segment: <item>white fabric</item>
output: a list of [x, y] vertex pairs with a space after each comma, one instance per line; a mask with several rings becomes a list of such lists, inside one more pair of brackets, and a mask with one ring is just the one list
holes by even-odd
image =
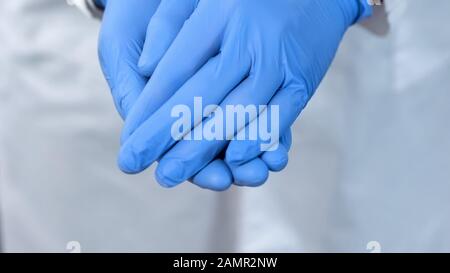
[[90, 16], [96, 18], [101, 18], [103, 11], [96, 6], [94, 2], [94, 0], [66, 0], [69, 5], [77, 7], [81, 12], [88, 16]]
[[329, 73], [315, 96], [295, 126], [291, 160], [287, 170], [272, 176], [267, 184], [257, 189], [235, 189], [226, 193], [213, 193], [197, 189], [187, 183], [176, 189], [166, 190], [157, 186], [150, 171], [138, 176], [127, 176], [118, 171], [115, 163], [121, 124], [97, 64], [96, 47], [98, 23], [86, 19], [61, 1], [47, 0], [15, 0], [0, 3], [0, 161], [0, 199], [3, 246], [8, 251], [65, 251], [68, 241], [79, 241], [83, 251], [365, 251], [368, 241], [379, 241], [382, 251], [450, 251], [450, 197], [450, 129], [448, 125], [450, 93], [450, 30], [448, 26], [449, 1], [396, 0], [402, 5], [387, 5], [392, 29], [386, 37], [377, 37], [357, 26], [349, 32]]

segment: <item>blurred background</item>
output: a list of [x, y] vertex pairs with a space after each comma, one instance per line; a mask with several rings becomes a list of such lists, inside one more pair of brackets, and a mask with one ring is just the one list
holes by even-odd
[[100, 22], [86, 17], [62, 0], [16, 0], [0, 2], [0, 229], [2, 252], [68, 252], [74, 245], [84, 252], [132, 252], [267, 251], [334, 252], [405, 251], [409, 252], [450, 251], [450, 106], [450, 56], [449, 1], [387, 0], [390, 29], [386, 36], [377, 36], [360, 26], [353, 27], [346, 36], [333, 65], [317, 93], [295, 126], [289, 167], [281, 173], [272, 174], [266, 185], [255, 189], [234, 188], [222, 194], [199, 189], [187, 182], [174, 189], [162, 189], [153, 179], [153, 168], [137, 176], [126, 175], [117, 170], [116, 159], [122, 122], [115, 110], [97, 61], [97, 38]]

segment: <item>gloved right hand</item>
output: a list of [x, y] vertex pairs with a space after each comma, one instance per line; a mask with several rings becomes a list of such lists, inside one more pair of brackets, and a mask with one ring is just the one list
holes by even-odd
[[[185, 21], [194, 10], [197, 0], [165, 1], [163, 5], [159, 6], [161, 0], [95, 0], [96, 4], [105, 9], [99, 40], [99, 46], [98, 50], [100, 63], [106, 79], [110, 87], [116, 108], [123, 119], [127, 117], [129, 111], [139, 96], [156, 66], [175, 38]], [[226, 190], [234, 180], [230, 171], [222, 159], [216, 159], [210, 163], [191, 179], [198, 186], [214, 190]], [[253, 181], [259, 177], [266, 177], [268, 173], [268, 168], [272, 169], [276, 168], [281, 169], [286, 165], [277, 166], [269, 162], [279, 162], [278, 157], [288, 156], [283, 153], [276, 152], [268, 157], [269, 166], [251, 163], [239, 168], [238, 175], [240, 180], [244, 179]], [[162, 96], [153, 96], [152, 101], [156, 109], [166, 101]], [[145, 43], [145, 53], [152, 56], [140, 56]], [[158, 7], [158, 13], [154, 12]]]
[[[199, 3], [199, 0], [162, 0], [150, 22], [142, 54], [140, 58], [138, 67], [142, 75], [149, 77], [153, 74], [158, 64], [163, 57], [162, 53], [165, 53], [170, 47], [185, 23], [190, 17]], [[288, 130], [280, 139], [278, 148], [274, 151], [268, 151], [262, 154], [259, 158], [255, 158], [242, 165], [231, 168], [235, 185], [259, 185], [266, 181], [269, 175], [269, 171], [278, 172], [282, 170], [287, 166], [288, 160], [288, 154], [291, 144], [291, 132]], [[215, 189], [214, 185], [223, 184], [218, 182], [221, 178], [211, 179], [217, 183], [211, 183], [204, 171], [202, 171], [194, 177], [194, 183], [205, 188]], [[176, 81], [169, 83], [158, 93], [154, 93], [153, 96], [169, 98]], [[156, 111], [159, 106], [152, 102], [146, 108], [147, 113]], [[160, 86], [164, 86], [164, 79], [159, 82]]]
[[[193, 97], [202, 97], [204, 104], [237, 105], [258, 105], [275, 102], [279, 105], [286, 101], [287, 107], [281, 107], [280, 132], [289, 128], [312, 96], [331, 63], [345, 31], [362, 16], [362, 3], [358, 0], [248, 0], [208, 1], [200, 1], [199, 6], [186, 23], [153, 74], [151, 79], [127, 118], [122, 136], [123, 143], [119, 159], [120, 168], [125, 172], [134, 173], [142, 171], [159, 158], [163, 157], [157, 169], [167, 186], [174, 186], [184, 181], [199, 170], [228, 144], [223, 141], [181, 141], [171, 136], [171, 125], [174, 121], [170, 113], [176, 105], [187, 105], [192, 108]], [[162, 107], [155, 109], [151, 100], [155, 94], [159, 96], [165, 96], [168, 100]], [[197, 122], [202, 119], [200, 111], [190, 122], [190, 126], [201, 133], [201, 127], [195, 127]], [[227, 157], [229, 164], [241, 163], [242, 158]], [[248, 146], [245, 141], [234, 146]], [[220, 121], [222, 115], [213, 118]], [[239, 149], [239, 154], [248, 149]], [[229, 145], [242, 142], [234, 141]]]

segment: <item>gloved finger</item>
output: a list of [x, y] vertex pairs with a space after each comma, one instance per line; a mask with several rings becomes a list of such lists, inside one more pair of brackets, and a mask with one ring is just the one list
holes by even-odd
[[280, 139], [280, 143], [289, 151], [292, 145], [292, 131], [290, 127], [285, 133], [283, 133], [282, 137]]
[[289, 129], [280, 139], [278, 148], [274, 151], [270, 151], [264, 152], [261, 156], [251, 160], [243, 165], [237, 166], [229, 166], [234, 178], [234, 182], [236, 185], [253, 187], [261, 185], [268, 179], [268, 171], [280, 171], [285, 168], [288, 162], [288, 151], [291, 145], [291, 132]]
[[147, 33], [142, 53], [140, 57], [138, 66], [139, 70], [142, 75], [150, 77], [158, 64], [180, 31], [183, 25], [193, 12], [195, 10], [198, 0], [162, 0], [156, 12], [152, 18], [147, 29]]
[[146, 0], [132, 0], [128, 1], [108, 1], [103, 18], [99, 39], [98, 50], [101, 67], [107, 81], [110, 87], [114, 102], [117, 109], [122, 118], [126, 118], [128, 112], [145, 86], [147, 79], [139, 74], [137, 65], [145, 39], [146, 29], [151, 17], [159, 4], [159, 0], [150, 1]]
[[123, 144], [133, 132], [159, 108], [154, 102], [155, 97], [163, 100], [167, 100], [189, 79], [213, 57], [219, 53], [222, 38], [221, 34], [224, 24], [223, 20], [209, 16], [209, 11], [203, 9], [200, 3], [199, 6], [185, 23], [180, 32], [158, 65], [143, 92], [130, 112], [129, 116], [126, 120], [122, 133], [121, 140]]
[[243, 165], [233, 165], [229, 166], [234, 178], [234, 184], [241, 186], [255, 187], [264, 184], [267, 179], [269, 174], [269, 170], [276, 172], [280, 171], [286, 167], [288, 162], [288, 151], [291, 144], [291, 132], [289, 129], [280, 139], [278, 148], [276, 150], [264, 152], [261, 156], [251, 160]]
[[234, 179], [234, 184], [239, 186], [252, 187], [257, 187], [263, 185], [267, 180], [269, 176], [269, 171], [268, 167], [265, 163], [261, 158], [255, 158], [247, 163], [240, 166], [236, 166], [231, 169]]
[[[309, 97], [305, 89], [302, 84], [297, 84], [286, 87], [277, 92], [273, 99], [271, 101], [268, 108], [255, 120], [251, 123], [257, 123], [259, 119], [267, 119], [268, 116], [273, 117], [276, 109], [279, 111], [279, 116], [277, 128], [272, 128], [273, 132], [277, 130], [282, 132], [286, 131], [291, 127], [295, 120], [306, 105]], [[229, 166], [239, 166], [257, 157], [269, 147], [269, 151], [278, 145], [273, 145], [265, 143], [259, 136], [257, 140], [231, 141], [231, 142], [227, 149], [225, 160]], [[276, 105], [276, 108], [271, 107]]]
[[[148, 80], [137, 73], [136, 65], [141, 49], [145, 34], [144, 30], [149, 29], [145, 38], [144, 52], [139, 61], [145, 59], [146, 53], [153, 53], [157, 58], [153, 59], [156, 63], [165, 52], [184, 22], [194, 10], [194, 1], [179, 1], [167, 0], [162, 2], [153, 16], [148, 28], [144, 26], [149, 20], [148, 16], [144, 16], [136, 11], [145, 12], [151, 15], [158, 5], [159, 0], [147, 1], [131, 1], [126, 2], [112, 1], [107, 6], [105, 0], [101, 3], [106, 9], [103, 20], [103, 25], [100, 37], [100, 45], [99, 50], [102, 67], [113, 90], [115, 105], [124, 119]], [[210, 181], [215, 188], [225, 187], [217, 184], [220, 181], [216, 178], [226, 179], [229, 170], [222, 161], [221, 165], [214, 162], [199, 174], [200, 180], [204, 181], [206, 177], [211, 177]], [[155, 97], [153, 102], [157, 105], [161, 105], [165, 102]]]
[[284, 169], [287, 165], [289, 157], [288, 154], [292, 141], [291, 130], [289, 129], [281, 138], [277, 149], [273, 151], [267, 151], [262, 154], [261, 158], [268, 167], [270, 171], [278, 172]]
[[[224, 191], [228, 189], [232, 185], [233, 181], [233, 177], [228, 167], [224, 161], [220, 159], [216, 159], [210, 163], [198, 173], [193, 177], [192, 183], [202, 188], [217, 191]], [[166, 177], [165, 175], [160, 177]], [[165, 181], [159, 181], [163, 183]]]
[[270, 170], [274, 172], [278, 172], [282, 170], [287, 166], [288, 162], [288, 151], [285, 147], [285, 146], [280, 143], [277, 149], [273, 151], [267, 151], [263, 153], [260, 157]]
[[[169, 186], [175, 186], [185, 181], [204, 167], [209, 162], [213, 160], [225, 147], [229, 139], [232, 139], [239, 130], [245, 127], [249, 120], [254, 119], [258, 114], [260, 104], [261, 105], [267, 104], [275, 90], [278, 90], [282, 80], [281, 76], [264, 69], [260, 69], [245, 80], [230, 93], [213, 113], [213, 116], [207, 119], [201, 124], [194, 129], [191, 133], [196, 139], [195, 141], [184, 139], [176, 144], [173, 148], [164, 155], [158, 167], [165, 176], [165, 184]], [[215, 133], [208, 137], [209, 131], [204, 128], [209, 128], [211, 124], [215, 126]], [[177, 166], [178, 172], [172, 173], [168, 171], [164, 171], [164, 168], [173, 169], [172, 164]], [[235, 118], [233, 111], [238, 111], [241, 118]], [[195, 136], [201, 136], [200, 140]]]
[[[202, 108], [198, 101], [201, 100], [200, 104], [208, 105], [212, 105], [222, 101], [225, 96], [240, 82], [248, 75], [250, 64], [250, 59], [239, 55], [239, 60], [232, 52], [228, 53], [224, 51], [223, 53], [213, 58], [162, 106], [141, 125], [127, 140], [122, 146], [120, 151], [118, 163], [120, 168], [127, 173], [135, 173], [143, 171], [161, 156], [197, 124], [202, 121], [204, 112], [202, 110], [191, 113], [190, 109]], [[176, 116], [187, 111], [190, 116], [182, 132], [174, 132], [173, 129], [175, 122], [180, 119]], [[189, 179], [202, 168], [190, 173]], [[214, 158], [206, 162], [201, 166], [203, 167]], [[216, 88], [211, 91], [211, 87]]]

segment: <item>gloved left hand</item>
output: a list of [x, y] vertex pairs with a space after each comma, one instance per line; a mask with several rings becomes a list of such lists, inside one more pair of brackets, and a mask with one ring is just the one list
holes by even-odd
[[[168, 151], [177, 141], [171, 137], [171, 126], [175, 120], [169, 115], [175, 105], [185, 105], [191, 106], [193, 97], [202, 97], [205, 104], [238, 105], [259, 105], [271, 102], [286, 106], [280, 108], [280, 128], [282, 132], [290, 127], [313, 94], [328, 68], [347, 28], [355, 22], [360, 15], [360, 0], [247, 0], [211, 1], [203, 0], [188, 20], [172, 45], [154, 72], [148, 84], [127, 119], [123, 135], [123, 144], [119, 158], [119, 164], [123, 171], [132, 173], [140, 172], [164, 154], [156, 172], [165, 177], [159, 177], [169, 186], [177, 185], [194, 174], [217, 155], [225, 146], [227, 142], [215, 141], [181, 141]], [[148, 112], [151, 99], [156, 94], [171, 98], [155, 112]], [[201, 116], [194, 116], [195, 121], [201, 120]]]
[[[127, 1], [115, 0], [95, 0], [96, 4], [105, 10], [99, 40], [99, 54], [101, 66], [105, 76], [110, 86], [116, 107], [121, 116], [125, 118], [140, 94], [156, 66], [175, 38], [185, 21], [195, 9], [198, 0], [190, 1], [166, 0], [160, 5], [160, 0], [131, 0]], [[201, 187], [218, 191], [227, 189], [233, 183], [234, 179], [229, 169], [222, 159], [215, 159], [190, 179], [195, 184]], [[286, 165], [278, 159], [288, 157], [281, 153], [286, 150], [281, 148], [278, 152], [271, 153], [271, 156], [266, 156], [268, 165], [250, 163], [239, 168], [238, 177], [253, 180], [257, 177], [266, 177], [269, 169], [280, 169]], [[156, 109], [165, 102], [164, 96], [153, 96], [151, 101]]]
[[127, 116], [129, 111], [148, 81], [148, 78], [140, 74], [138, 68], [138, 63], [146, 37], [146, 31], [151, 18], [159, 5], [160, 0], [129, 0], [125, 1], [117, 0], [96, 0], [97, 4], [105, 9], [99, 38], [98, 49], [100, 64], [106, 79], [110, 87], [114, 102], [117, 110], [123, 119]]
[[[105, 9], [99, 40], [98, 52], [101, 66], [110, 88], [117, 109], [122, 118], [126, 117], [147, 83], [149, 74], [145, 75], [141, 69], [143, 66], [138, 64], [145, 41], [152, 40], [151, 53], [153, 57], [154, 65], [156, 65], [164, 54], [178, 32], [185, 19], [194, 9], [193, 3], [186, 2], [167, 12], [173, 12], [169, 14], [160, 9], [156, 17], [155, 12], [161, 0], [96, 0], [97, 5]], [[194, 183], [200, 186], [217, 190], [226, 190], [231, 184], [233, 179], [228, 167], [220, 158], [205, 166], [193, 179]], [[152, 101], [157, 108], [166, 101], [162, 96], [153, 96]], [[144, 69], [148, 70], [149, 63], [145, 63]], [[165, 23], [159, 19], [168, 19]], [[164, 34], [159, 37], [153, 34]], [[153, 26], [149, 26], [151, 18]], [[177, 29], [176, 33], [172, 28]]]

